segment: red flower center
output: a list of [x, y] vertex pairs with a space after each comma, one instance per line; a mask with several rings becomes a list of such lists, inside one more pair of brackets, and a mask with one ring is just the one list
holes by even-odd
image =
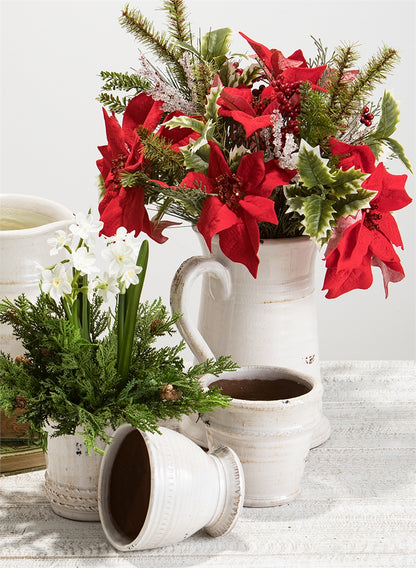
[[374, 208], [369, 208], [364, 210], [364, 220], [363, 222], [366, 227], [370, 230], [378, 230], [380, 225], [376, 222], [382, 218], [382, 214], [376, 212], [377, 206], [372, 207]]
[[124, 169], [126, 160], [126, 156], [121, 154], [111, 161], [112, 166], [111, 171], [113, 177], [113, 186], [116, 191], [119, 191], [122, 187], [120, 176], [120, 171]]
[[224, 174], [216, 178], [216, 191], [220, 200], [232, 210], [234, 211], [238, 208], [240, 200], [244, 198], [244, 194], [242, 190], [243, 184], [242, 180], [235, 174]]

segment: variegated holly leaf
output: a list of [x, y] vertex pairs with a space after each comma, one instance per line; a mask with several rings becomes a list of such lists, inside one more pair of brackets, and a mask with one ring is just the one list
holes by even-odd
[[185, 165], [188, 170], [202, 173], [206, 175], [208, 174], [209, 156], [209, 147], [207, 143], [206, 145], [202, 147], [196, 152], [191, 152], [188, 148], [181, 149], [182, 154], [184, 158]]
[[334, 176], [334, 180], [330, 187], [331, 187], [331, 192], [337, 197], [342, 197], [346, 196], [351, 193], [358, 191], [361, 187], [362, 182], [364, 181], [367, 176], [360, 170], [353, 167], [345, 171], [341, 169], [337, 170], [333, 175]]
[[327, 160], [325, 160], [320, 156], [319, 147], [313, 148], [302, 139], [300, 146], [296, 167], [302, 184], [311, 189], [315, 187], [322, 188], [323, 186], [332, 185], [334, 178], [327, 165]]
[[207, 101], [205, 107], [205, 117], [215, 123], [218, 119], [218, 111], [219, 105], [218, 107], [217, 101], [220, 95], [223, 88], [221, 81], [218, 81], [218, 85], [211, 87], [209, 94], [207, 96]]
[[345, 198], [339, 200], [333, 205], [336, 210], [336, 218], [345, 217], [349, 215], [353, 215], [363, 208], [367, 208], [371, 200], [377, 192], [371, 191], [365, 189], [361, 188], [356, 192], [345, 196]]
[[389, 92], [385, 91], [381, 103], [381, 115], [376, 129], [371, 135], [378, 139], [387, 139], [395, 132], [399, 119], [400, 112], [398, 104]]
[[336, 212], [333, 206], [333, 201], [319, 195], [311, 195], [303, 200], [302, 212], [305, 218], [301, 221], [306, 233], [320, 244], [324, 243], [328, 238], [332, 231], [335, 221], [334, 215]]

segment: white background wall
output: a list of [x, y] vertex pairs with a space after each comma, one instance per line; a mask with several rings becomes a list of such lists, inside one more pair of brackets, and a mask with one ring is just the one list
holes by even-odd
[[[95, 162], [99, 156], [96, 146], [106, 143], [100, 106], [95, 99], [100, 90], [100, 70], [126, 71], [137, 65], [137, 44], [117, 23], [123, 1], [66, 0], [43, 1], [1, 0], [1, 192], [39, 195], [63, 203], [74, 211], [97, 210], [97, 173]], [[375, 1], [351, 0], [305, 1], [251, 0], [187, 0], [194, 32], [207, 32], [209, 28], [230, 27], [236, 31], [234, 51], [250, 53], [250, 47], [236, 34], [240, 30], [265, 45], [279, 49], [287, 56], [299, 47], [308, 59], [316, 54], [311, 36], [321, 38], [330, 51], [340, 42], [358, 42], [362, 54], [361, 65], [384, 43], [399, 50], [402, 61], [388, 80], [387, 88], [400, 103], [401, 121], [396, 136], [403, 145], [416, 168], [415, 135], [415, 3], [410, 0]], [[407, 276], [400, 284], [391, 284], [389, 298], [385, 301], [380, 272], [374, 272], [374, 286], [369, 291], [355, 291], [335, 300], [327, 300], [319, 293], [320, 350], [322, 359], [414, 359], [416, 352], [415, 318], [415, 234], [416, 208], [414, 204], [396, 215], [406, 248], [400, 254]], [[169, 243], [151, 246], [150, 265], [144, 292], [148, 298], [160, 296], [168, 303], [170, 281], [183, 259], [201, 252], [190, 228], [171, 229]], [[139, 8], [160, 27], [165, 24], [159, 1], [131, 0], [131, 6]], [[320, 291], [324, 274], [323, 262], [317, 261], [317, 286]], [[413, 198], [415, 194], [415, 180], [410, 175], [406, 189]], [[389, 170], [396, 174], [406, 173], [398, 163]]]

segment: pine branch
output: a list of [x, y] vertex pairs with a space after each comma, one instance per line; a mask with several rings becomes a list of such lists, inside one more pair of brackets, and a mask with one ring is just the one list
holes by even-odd
[[121, 98], [118, 96], [106, 92], [101, 94], [97, 97], [97, 101], [109, 110], [117, 114], [123, 114], [127, 106], [133, 95], [129, 97], [125, 96]]
[[151, 176], [156, 179], [163, 179], [169, 184], [173, 185], [182, 180], [185, 175], [185, 169], [182, 154], [176, 152], [171, 148], [171, 144], [165, 139], [157, 134], [150, 132], [143, 127], [139, 127], [137, 131], [144, 146], [144, 156], [152, 165], [152, 169]]
[[348, 117], [354, 112], [360, 109], [365, 98], [375, 89], [376, 85], [383, 82], [386, 78], [388, 73], [392, 71], [399, 59], [398, 53], [395, 49], [384, 46], [379, 51], [377, 55], [372, 57], [365, 67], [359, 73], [353, 82], [349, 84], [346, 90], [339, 93], [339, 107], [334, 118], [336, 122], [343, 120]]
[[187, 85], [187, 78], [184, 70], [179, 61], [181, 55], [181, 51], [175, 47], [168, 37], [166, 33], [156, 31], [153, 23], [143, 16], [139, 10], [130, 9], [128, 5], [121, 11], [120, 24], [127, 32], [132, 34], [138, 42], [149, 48], [157, 58], [164, 62], [168, 70], [176, 79], [182, 87], [186, 89]]
[[185, 4], [182, 0], [165, 0], [163, 4], [162, 9], [166, 11], [168, 16], [168, 29], [170, 36], [178, 41], [187, 43], [191, 41], [191, 36], [187, 20], [188, 16]]
[[348, 87], [348, 84], [344, 78], [347, 71], [351, 69], [352, 65], [358, 60], [359, 54], [356, 48], [352, 45], [346, 45], [344, 46], [339, 46], [336, 50], [332, 60], [331, 71], [326, 87], [326, 88], [330, 96], [328, 107], [331, 109], [338, 105], [340, 94], [342, 90]]
[[150, 82], [136, 73], [132, 74], [106, 71], [101, 71], [100, 75], [105, 84], [100, 88], [104, 91], [119, 90], [128, 92], [133, 89], [136, 94], [148, 90], [151, 86]]

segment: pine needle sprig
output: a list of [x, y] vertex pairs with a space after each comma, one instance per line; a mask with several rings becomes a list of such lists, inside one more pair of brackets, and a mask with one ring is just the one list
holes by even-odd
[[339, 122], [341, 118], [345, 119], [361, 108], [363, 102], [374, 90], [377, 84], [382, 83], [393, 69], [400, 59], [397, 50], [386, 46], [383, 46], [376, 55], [372, 57], [369, 61], [358, 74], [353, 82], [350, 83], [346, 89], [339, 92], [339, 106], [336, 110], [335, 121]]
[[161, 9], [166, 11], [168, 18], [168, 31], [171, 37], [181, 42], [187, 43], [191, 41], [191, 35], [188, 22], [188, 13], [185, 4], [182, 0], [165, 0]]
[[97, 97], [97, 101], [103, 106], [112, 112], [116, 114], [123, 114], [125, 111], [127, 106], [133, 95], [129, 96], [124, 96], [121, 98], [117, 95], [113, 95], [112, 93], [104, 92]]
[[121, 25], [126, 31], [134, 36], [137, 41], [146, 46], [152, 51], [154, 55], [164, 63], [169, 71], [176, 79], [183, 90], [187, 90], [188, 82], [185, 72], [179, 61], [182, 52], [175, 45], [166, 33], [157, 31], [153, 23], [148, 20], [139, 10], [131, 9], [128, 4], [123, 10], [119, 20]]
[[353, 68], [352, 67], [359, 57], [359, 53], [358, 50], [354, 44], [349, 44], [345, 45], [340, 45], [335, 51], [331, 64], [331, 72], [326, 83], [325, 87], [330, 96], [328, 104], [329, 109], [338, 108], [340, 94], [344, 89], [348, 87], [348, 83], [345, 79], [346, 73]]

